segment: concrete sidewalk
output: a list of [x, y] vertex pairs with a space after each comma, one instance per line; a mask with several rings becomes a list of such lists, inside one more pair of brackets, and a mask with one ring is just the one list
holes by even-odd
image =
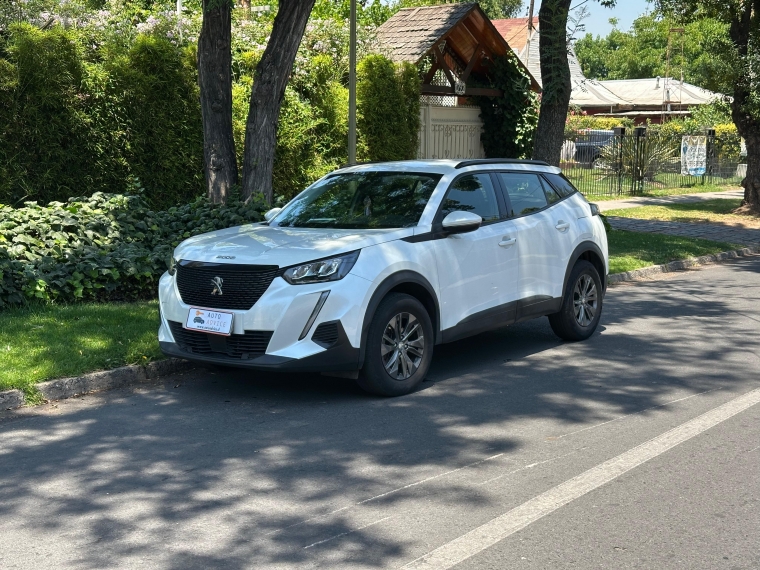
[[[726, 191], [677, 195], [673, 196], [653, 197], [633, 197], [617, 200], [597, 202], [598, 207], [603, 213], [610, 210], [652, 205], [665, 205], [683, 203], [696, 203], [707, 200], [718, 199], [743, 199], [744, 195], [744, 189], [734, 189]], [[590, 202], [594, 202], [593, 197], [588, 197]]]

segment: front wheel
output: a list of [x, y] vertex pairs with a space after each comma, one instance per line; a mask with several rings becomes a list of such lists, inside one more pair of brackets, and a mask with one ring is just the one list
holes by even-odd
[[603, 293], [600, 276], [594, 265], [587, 261], [581, 260], [574, 266], [567, 284], [561, 310], [557, 313], [549, 315], [549, 321], [552, 329], [556, 335], [565, 340], [572, 341], [578, 341], [587, 339], [593, 334], [599, 323], [602, 310]]
[[364, 364], [357, 381], [365, 391], [382, 396], [397, 396], [406, 394], [414, 390], [424, 379], [431, 364], [434, 341], [434, 335], [431, 320], [424, 306], [415, 298], [407, 294], [391, 293], [380, 303], [370, 325], [367, 337]]

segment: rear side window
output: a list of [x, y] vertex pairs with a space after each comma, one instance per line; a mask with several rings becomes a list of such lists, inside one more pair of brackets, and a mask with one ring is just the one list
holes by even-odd
[[443, 202], [441, 212], [441, 219], [453, 211], [464, 211], [471, 212], [480, 216], [484, 223], [499, 220], [500, 214], [496, 195], [489, 174], [475, 174], [461, 177], [452, 184]]
[[510, 205], [509, 217], [517, 217], [527, 215], [545, 208], [548, 204], [547, 197], [544, 187], [538, 175], [534, 174], [510, 172], [511, 173], [499, 173], [498, 175], [509, 197]]
[[549, 181], [556, 191], [564, 198], [576, 192], [576, 190], [568, 180], [563, 175], [546, 173], [544, 175]]

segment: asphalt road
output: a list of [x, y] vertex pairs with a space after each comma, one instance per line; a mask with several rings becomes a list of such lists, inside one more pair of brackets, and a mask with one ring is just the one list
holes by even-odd
[[392, 400], [365, 396], [350, 381], [313, 376], [258, 376], [241, 371], [194, 371], [136, 391], [117, 391], [0, 415], [0, 568], [327, 569], [400, 568], [512, 569], [597, 568], [760, 569], [760, 257], [610, 289], [599, 333], [585, 343], [563, 344], [552, 335], [545, 318], [438, 348], [429, 379], [417, 393]]

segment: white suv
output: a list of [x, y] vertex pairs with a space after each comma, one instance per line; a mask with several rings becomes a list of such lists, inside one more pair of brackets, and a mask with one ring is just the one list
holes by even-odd
[[190, 360], [263, 370], [315, 371], [356, 378], [364, 389], [380, 395], [400, 395], [412, 391], [428, 373], [434, 346], [528, 319], [548, 315], [553, 331], [565, 340], [584, 340], [594, 332], [600, 319], [608, 269], [607, 237], [596, 207], [585, 200], [555, 167], [536, 161], [498, 160], [429, 160], [365, 164], [342, 168], [320, 179], [281, 209], [268, 212], [266, 221], [192, 237], [178, 246], [159, 286], [161, 317], [159, 340], [164, 353]]

